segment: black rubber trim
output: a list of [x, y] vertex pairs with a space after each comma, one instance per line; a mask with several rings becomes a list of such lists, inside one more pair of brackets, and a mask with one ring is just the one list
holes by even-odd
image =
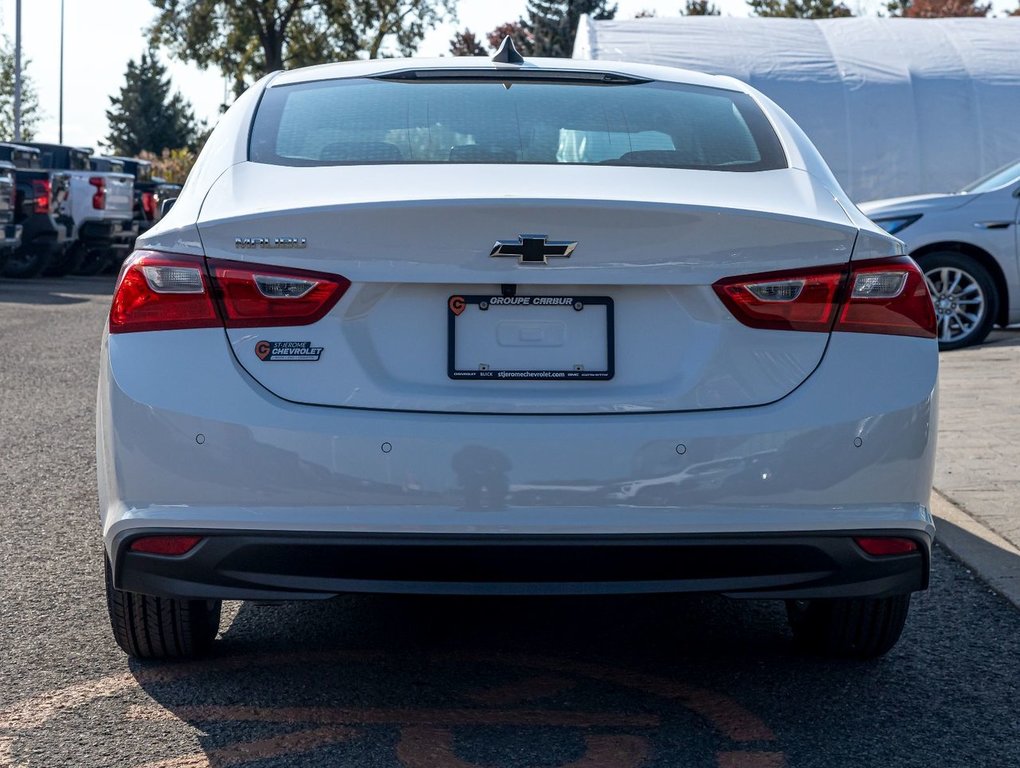
[[[216, 531], [156, 528], [122, 534], [113, 543], [114, 583], [118, 589], [152, 595], [193, 599], [323, 599], [347, 592], [430, 594], [505, 594], [510, 595], [715, 592], [737, 597], [802, 598], [889, 596], [927, 589], [932, 540], [917, 530], [873, 530], [785, 534], [611, 536], [414, 535]], [[170, 557], [129, 551], [132, 538], [169, 533], [203, 535], [204, 539], [188, 554]], [[919, 551], [905, 555], [870, 557], [853, 542], [853, 536], [902, 536], [917, 541]]]

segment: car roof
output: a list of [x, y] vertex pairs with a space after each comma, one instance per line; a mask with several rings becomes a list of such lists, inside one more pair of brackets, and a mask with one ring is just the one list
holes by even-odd
[[558, 73], [608, 73], [646, 79], [711, 87], [747, 93], [751, 90], [747, 85], [734, 78], [663, 66], [600, 60], [596, 61], [556, 58], [527, 58], [522, 65], [497, 63], [486, 57], [441, 57], [437, 58], [397, 58], [364, 60], [326, 64], [279, 72], [270, 80], [269, 87], [337, 79], [373, 77], [407, 71], [465, 70], [519, 72], [524, 71]]

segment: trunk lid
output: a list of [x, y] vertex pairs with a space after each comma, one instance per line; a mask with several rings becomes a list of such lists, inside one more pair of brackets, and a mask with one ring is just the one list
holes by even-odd
[[[228, 329], [227, 336], [239, 363], [271, 392], [293, 401], [319, 405], [443, 412], [572, 413], [698, 410], [759, 405], [784, 397], [810, 375], [822, 358], [829, 334], [757, 330], [738, 323], [710, 286], [722, 277], [849, 262], [857, 232], [834, 199], [798, 170], [737, 173], [606, 167], [471, 166], [407, 166], [292, 168], [243, 163], [226, 172], [208, 194], [198, 225], [207, 257], [340, 274], [353, 285], [324, 319], [306, 327]], [[532, 233], [578, 244], [570, 257], [550, 257], [547, 264], [521, 264], [517, 257], [490, 257], [494, 242]], [[295, 342], [323, 350], [316, 360], [263, 360], [258, 353], [259, 342]], [[552, 380], [528, 378], [533, 372], [572, 370], [577, 374]], [[513, 370], [526, 372], [492, 381], [485, 371]], [[457, 296], [466, 302], [459, 315], [450, 306]]]

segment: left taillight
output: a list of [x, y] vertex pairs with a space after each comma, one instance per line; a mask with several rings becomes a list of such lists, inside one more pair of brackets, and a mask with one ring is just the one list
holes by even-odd
[[138, 251], [124, 265], [113, 300], [109, 321], [110, 333], [217, 327], [272, 327], [307, 325], [318, 321], [332, 309], [351, 285], [343, 276], [273, 266], [209, 259], [197, 256]]
[[740, 322], [753, 328], [823, 332], [837, 331], [899, 335], [934, 338], [936, 334], [936, 321], [932, 301], [923, 275], [915, 263], [907, 257], [890, 258], [801, 270], [763, 273], [720, 280], [712, 286], [725, 305]]
[[89, 184], [97, 189], [92, 197], [92, 205], [95, 210], [104, 210], [106, 207], [106, 178], [97, 176], [89, 178]]
[[151, 221], [155, 218], [156, 210], [156, 201], [154, 193], [150, 192], [143, 192], [140, 199], [141, 203], [141, 207], [146, 219]]

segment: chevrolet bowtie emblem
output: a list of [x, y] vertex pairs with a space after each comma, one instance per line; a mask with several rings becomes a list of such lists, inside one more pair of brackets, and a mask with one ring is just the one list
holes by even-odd
[[547, 264], [549, 257], [569, 258], [571, 254], [577, 246], [577, 242], [563, 241], [549, 241], [546, 235], [534, 234], [522, 234], [516, 241], [504, 240], [497, 241], [493, 247], [490, 256], [495, 257], [518, 257], [521, 264]]

